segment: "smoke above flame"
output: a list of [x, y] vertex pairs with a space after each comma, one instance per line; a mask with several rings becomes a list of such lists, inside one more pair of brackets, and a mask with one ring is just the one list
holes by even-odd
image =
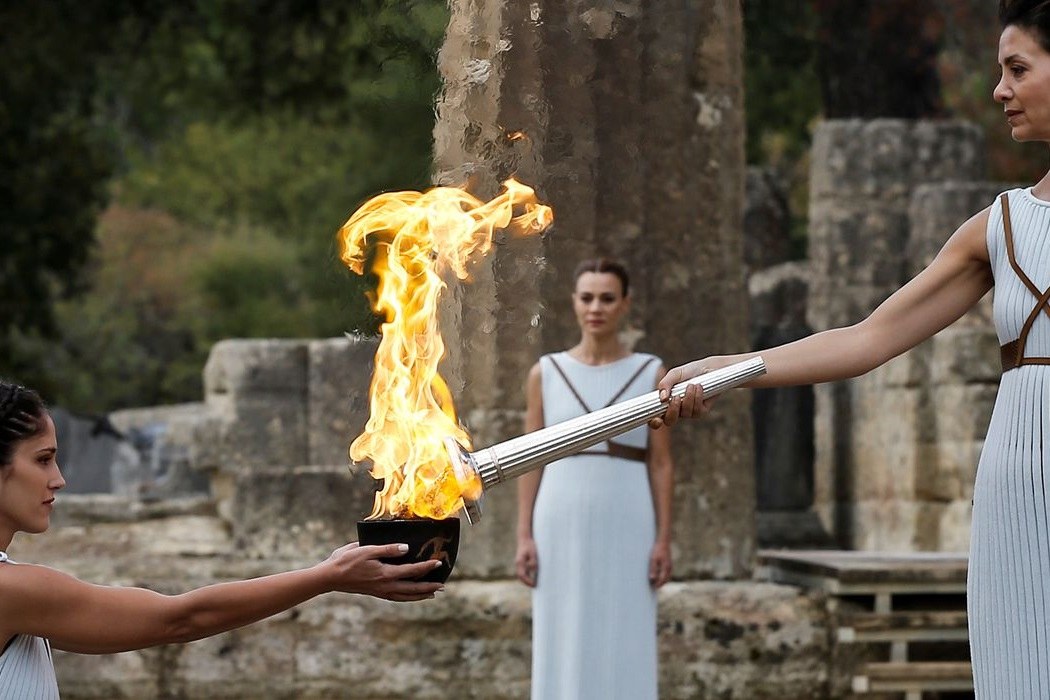
[[461, 485], [453, 473], [442, 440], [449, 435], [469, 451], [470, 437], [458, 423], [450, 391], [437, 368], [446, 351], [437, 320], [438, 299], [447, 286], [442, 277], [450, 272], [460, 279], [468, 279], [468, 263], [487, 254], [495, 231], [505, 229], [521, 234], [539, 233], [553, 222], [553, 210], [538, 202], [531, 188], [510, 178], [497, 197], [486, 203], [460, 188], [438, 187], [423, 192], [407, 191], [382, 194], [367, 201], [343, 225], [338, 234], [343, 262], [356, 273], [364, 274], [367, 264], [379, 280], [372, 308], [384, 319], [370, 390], [370, 416], [363, 433], [352, 442], [348, 453], [353, 462], [372, 461], [371, 476], [384, 481], [369, 518], [388, 517], [446, 518], [463, 508], [463, 497], [478, 498], [481, 483]]

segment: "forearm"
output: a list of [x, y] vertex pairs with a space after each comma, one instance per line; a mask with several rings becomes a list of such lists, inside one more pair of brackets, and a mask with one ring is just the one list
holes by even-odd
[[210, 585], [175, 597], [172, 601], [174, 614], [171, 626], [171, 639], [166, 639], [163, 643], [191, 641], [240, 627], [276, 614], [331, 590], [323, 563], [313, 567], [242, 581]]
[[518, 502], [517, 525], [517, 539], [529, 539], [533, 538], [532, 526], [534, 506], [542, 477], [542, 468], [521, 476], [518, 480]]
[[673, 500], [673, 467], [669, 464], [659, 464], [650, 466], [650, 482], [654, 506], [654, 511], [656, 523], [656, 542], [669, 543], [671, 539], [672, 508]]
[[856, 325], [824, 331], [793, 342], [770, 349], [733, 355], [715, 356], [698, 362], [710, 370], [759, 356], [765, 361], [766, 374], [747, 384], [750, 389], [813, 384], [847, 379], [863, 375], [898, 353], [896, 348], [879, 341], [877, 333], [868, 322]]
[[249, 580], [207, 586], [181, 595], [166, 595], [146, 589], [89, 584], [47, 567], [21, 565], [17, 577], [8, 576], [0, 602], [0, 619], [14, 632], [50, 638], [55, 648], [80, 653], [113, 653], [165, 644], [191, 641], [246, 625], [283, 611], [330, 590], [362, 594], [402, 601], [420, 600], [433, 596], [438, 584], [418, 581], [437, 562], [423, 562], [395, 566], [382, 563], [382, 559], [399, 556], [406, 551], [401, 544], [365, 547], [352, 542], [334, 551], [324, 562], [308, 568]]

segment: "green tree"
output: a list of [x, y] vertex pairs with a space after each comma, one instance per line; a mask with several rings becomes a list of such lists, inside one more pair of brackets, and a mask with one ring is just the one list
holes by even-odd
[[[23, 172], [5, 182], [0, 219], [7, 249], [1, 259], [5, 335], [0, 370], [44, 388], [51, 399], [86, 411], [199, 398], [199, 374], [210, 344], [227, 336], [335, 335], [343, 330], [376, 328], [364, 294], [369, 282], [352, 275], [337, 261], [334, 234], [343, 221], [365, 198], [382, 190], [427, 187], [429, 180], [434, 96], [440, 86], [434, 61], [449, 13], [442, 0], [361, 0], [350, 4], [284, 0], [195, 0], [185, 3], [39, 1], [0, 7], [5, 34], [0, 67], [0, 146], [6, 170]], [[96, 219], [109, 194], [113, 202], [96, 230]]]
[[822, 112], [820, 85], [815, 72], [816, 53], [814, 39], [818, 20], [811, 0], [744, 0], [743, 15], [745, 36], [744, 53], [744, 77], [747, 162], [753, 164], [788, 165], [804, 156], [810, 146], [810, 125]]
[[55, 330], [53, 307], [55, 300], [75, 289], [92, 242], [95, 217], [106, 198], [106, 180], [114, 165], [104, 139], [90, 117], [97, 66], [107, 49], [103, 34], [119, 22], [119, 14], [100, 3], [44, 1], [0, 4], [0, 25], [5, 29], [0, 48], [0, 166], [0, 352], [10, 369], [24, 374], [34, 363], [33, 357], [17, 356], [14, 335], [53, 334]]

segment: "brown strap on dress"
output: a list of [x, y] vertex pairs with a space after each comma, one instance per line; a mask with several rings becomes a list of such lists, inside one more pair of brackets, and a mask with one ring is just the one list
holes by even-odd
[[593, 411], [583, 399], [560, 366], [555, 360], [553, 356], [547, 356], [551, 363], [562, 378], [564, 382], [583, 409], [588, 413]]
[[[638, 368], [624, 384], [621, 388], [606, 404], [603, 408], [613, 405], [630, 387], [646, 368], [656, 360], [656, 358], [651, 357]], [[567, 375], [556, 361], [553, 356], [548, 356], [548, 358], [580, 405], [587, 412], [593, 412], [594, 409], [590, 408], [577, 391]]]
[[[1001, 202], [1005, 237], [1009, 261], [1011, 266], [1022, 282], [1031, 292], [1036, 298], [1040, 298], [1042, 293], [1026, 274], [1020, 266], [1015, 257], [1009, 201], [1007, 193], [1003, 193], [1000, 198]], [[1045, 311], [1050, 318], [1050, 307], [1046, 307]]]
[[606, 407], [613, 405], [618, 400], [619, 400], [646, 368], [655, 361], [656, 358], [652, 357], [650, 359], [643, 363], [625, 383], [621, 388], [606, 405]]
[[1025, 357], [1024, 354], [1027, 338], [1040, 312], [1044, 312], [1050, 317], [1050, 287], [1042, 293], [1028, 277], [1018, 263], [1015, 256], [1008, 196], [1004, 193], [1000, 197], [1002, 210], [1006, 245], [1010, 265], [1024, 284], [1037, 299], [1037, 304], [1025, 320], [1018, 339], [1002, 345], [1000, 351], [1003, 372], [1028, 364], [1050, 365], [1050, 358], [1036, 357]]
[[646, 462], [649, 450], [615, 442], [607, 440], [608, 450], [587, 450], [579, 453], [585, 455], [604, 455], [616, 457], [633, 461]]
[[[579, 453], [589, 455], [604, 455], [617, 457], [634, 461], [647, 462], [648, 450], [616, 442], [610, 439], [606, 441], [607, 450], [587, 450]], [[589, 413], [593, 411], [582, 398], [564, 371], [552, 356], [547, 356], [551, 363], [559, 374], [570, 391], [584, 410]], [[651, 357], [636, 370], [621, 388], [604, 407], [612, 406], [630, 387], [641, 374], [644, 369], [657, 359]]]

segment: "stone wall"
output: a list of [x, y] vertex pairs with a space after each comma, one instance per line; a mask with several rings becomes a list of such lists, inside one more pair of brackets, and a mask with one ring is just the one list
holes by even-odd
[[[370, 700], [525, 699], [529, 697], [531, 608], [528, 590], [516, 582], [471, 580], [458, 566], [444, 593], [431, 602], [401, 605], [358, 596], [326, 595], [259, 624], [197, 642], [114, 655], [84, 656], [56, 652], [55, 663], [64, 700], [142, 700], [166, 698], [272, 699], [366, 698]], [[738, 700], [767, 698], [808, 700], [833, 696], [828, 601], [790, 587], [763, 583], [695, 581], [670, 583], [659, 593], [660, 698]], [[47, 536], [19, 537], [12, 548], [23, 562], [41, 561], [94, 582], [143, 586], [170, 594], [212, 582], [260, 575], [316, 562], [313, 552], [331, 547], [338, 534], [314, 529], [309, 547], [262, 554], [243, 549], [209, 499], [184, 499], [146, 506], [122, 497], [96, 495], [64, 497], [60, 522]]]
[[[364, 418], [353, 410], [366, 394], [375, 339], [337, 339], [318, 341], [225, 341], [214, 348], [208, 363], [207, 394], [194, 412], [192, 434], [230, 446], [227, 460], [210, 445], [196, 445], [197, 466], [210, 476], [221, 497], [204, 495], [149, 502], [118, 495], [62, 496], [52, 531], [44, 536], [19, 536], [11, 548], [20, 561], [45, 563], [97, 583], [141, 586], [174, 594], [197, 586], [312, 565], [355, 535], [353, 524], [370, 510], [375, 483], [364, 473], [351, 474], [345, 462], [345, 448]], [[178, 698], [363, 698], [389, 700], [462, 698], [523, 699], [529, 697], [531, 608], [528, 590], [510, 578], [511, 550], [499, 550], [485, 530], [465, 525], [464, 546], [446, 591], [434, 601], [401, 606], [364, 597], [328, 595], [254, 626], [190, 644], [95, 657], [56, 653], [61, 690], [67, 700]], [[828, 698], [833, 682], [828, 601], [791, 587], [748, 581], [693, 581], [672, 582], [660, 592], [659, 638], [661, 698]], [[315, 456], [326, 464], [274, 465], [259, 445], [304, 462]], [[122, 413], [121, 424], [160, 417], [160, 412]], [[271, 418], [262, 409], [262, 396], [273, 405]], [[191, 420], [181, 408], [177, 420]]]
[[[555, 224], [543, 237], [501, 240], [493, 254], [475, 267], [472, 283], [456, 286], [443, 311], [444, 336], [450, 341], [449, 378], [462, 418], [480, 446], [520, 433], [527, 371], [542, 353], [570, 347], [579, 336], [570, 307], [572, 272], [579, 259], [601, 254], [622, 258], [633, 272], [633, 313], [628, 334], [638, 349], [659, 354], [669, 367], [710, 353], [748, 349], [741, 233], [744, 164], [740, 8], [730, 0], [595, 3], [583, 0], [522, 2], [456, 0], [439, 64], [445, 87], [439, 99], [435, 141], [436, 181], [442, 184], [465, 184], [486, 198], [511, 174], [537, 188], [539, 197], [554, 208]], [[677, 471], [674, 551], [677, 575], [685, 577], [739, 577], [749, 571], [754, 544], [754, 490], [748, 395], [741, 391], [724, 399], [714, 419], [684, 426], [674, 434]], [[473, 556], [486, 561], [514, 547], [514, 487], [486, 495], [485, 535], [466, 544]], [[492, 547], [485, 556], [474, 548]]]
[[[817, 387], [816, 454], [816, 510], [843, 547], [882, 550], [966, 550], [973, 477], [998, 382], [998, 345], [990, 320], [990, 296], [951, 328], [862, 378]], [[958, 122], [825, 121], [815, 133], [811, 174], [809, 322], [817, 330], [858, 322], [928, 263], [950, 235], [967, 218], [990, 204], [1002, 186], [977, 181], [984, 174], [983, 143], [978, 128]]]

